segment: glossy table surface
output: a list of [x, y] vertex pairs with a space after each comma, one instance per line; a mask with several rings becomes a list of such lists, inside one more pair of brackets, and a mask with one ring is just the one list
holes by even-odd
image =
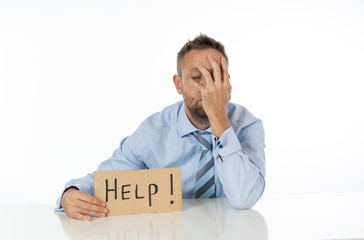
[[119, 239], [123, 240], [144, 239], [247, 239], [251, 240], [260, 239], [364, 239], [364, 193], [348, 193], [344, 194], [300, 195], [273, 196], [264, 197], [250, 210], [237, 210], [232, 208], [226, 199], [213, 199], [199, 200], [189, 199], [183, 200], [183, 212], [131, 215], [115, 216], [97, 219], [87, 222], [79, 221], [68, 217], [63, 213], [55, 213], [51, 205], [7, 207], [0, 207], [1, 214], [0, 227], [1, 225], [0, 239]]

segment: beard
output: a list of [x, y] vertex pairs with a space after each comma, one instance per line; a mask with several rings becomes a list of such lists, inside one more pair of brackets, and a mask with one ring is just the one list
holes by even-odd
[[183, 96], [185, 104], [191, 115], [191, 116], [195, 122], [205, 125], [205, 124], [209, 124], [209, 120], [207, 115], [202, 106], [203, 105], [199, 105], [199, 101], [192, 97], [187, 95], [183, 92]]

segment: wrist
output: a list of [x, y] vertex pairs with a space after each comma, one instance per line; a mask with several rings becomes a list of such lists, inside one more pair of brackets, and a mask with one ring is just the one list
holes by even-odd
[[229, 128], [231, 126], [227, 116], [226, 113], [219, 116], [217, 116], [209, 118], [212, 134], [218, 138], [219, 139], [225, 130]]
[[79, 190], [77, 187], [72, 186], [67, 188], [66, 188], [63, 193], [62, 195], [61, 202], [61, 206], [62, 208], [65, 198], [69, 197], [68, 196], [72, 191]]

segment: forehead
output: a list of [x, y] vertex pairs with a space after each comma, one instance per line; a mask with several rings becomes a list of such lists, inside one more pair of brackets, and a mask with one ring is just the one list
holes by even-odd
[[214, 58], [216, 62], [220, 63], [220, 60], [223, 56], [220, 52], [214, 49], [206, 49], [202, 50], [193, 50], [185, 54], [183, 71], [188, 71], [191, 69], [196, 68], [197, 63], [199, 62], [204, 66], [207, 68], [211, 68], [207, 58], [208, 55], [212, 55]]

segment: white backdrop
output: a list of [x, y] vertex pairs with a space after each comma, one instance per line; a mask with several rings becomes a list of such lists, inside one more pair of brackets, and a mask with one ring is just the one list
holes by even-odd
[[363, 110], [364, 50], [364, 2], [344, 0], [334, 1], [161, 1], [96, 1], [0, 0], [0, 156], [1, 164], [0, 185], [0, 205], [36, 204], [53, 204], [62, 190], [65, 182], [71, 178], [80, 177], [96, 169], [99, 163], [110, 156], [124, 136], [130, 135], [147, 116], [181, 99], [174, 88], [172, 77], [176, 70], [176, 54], [185, 42], [202, 32], [224, 43], [230, 59], [230, 72], [233, 89], [232, 101], [242, 104], [263, 121], [266, 130], [267, 182], [265, 195], [364, 191], [363, 171], [364, 167], [364, 114]]

